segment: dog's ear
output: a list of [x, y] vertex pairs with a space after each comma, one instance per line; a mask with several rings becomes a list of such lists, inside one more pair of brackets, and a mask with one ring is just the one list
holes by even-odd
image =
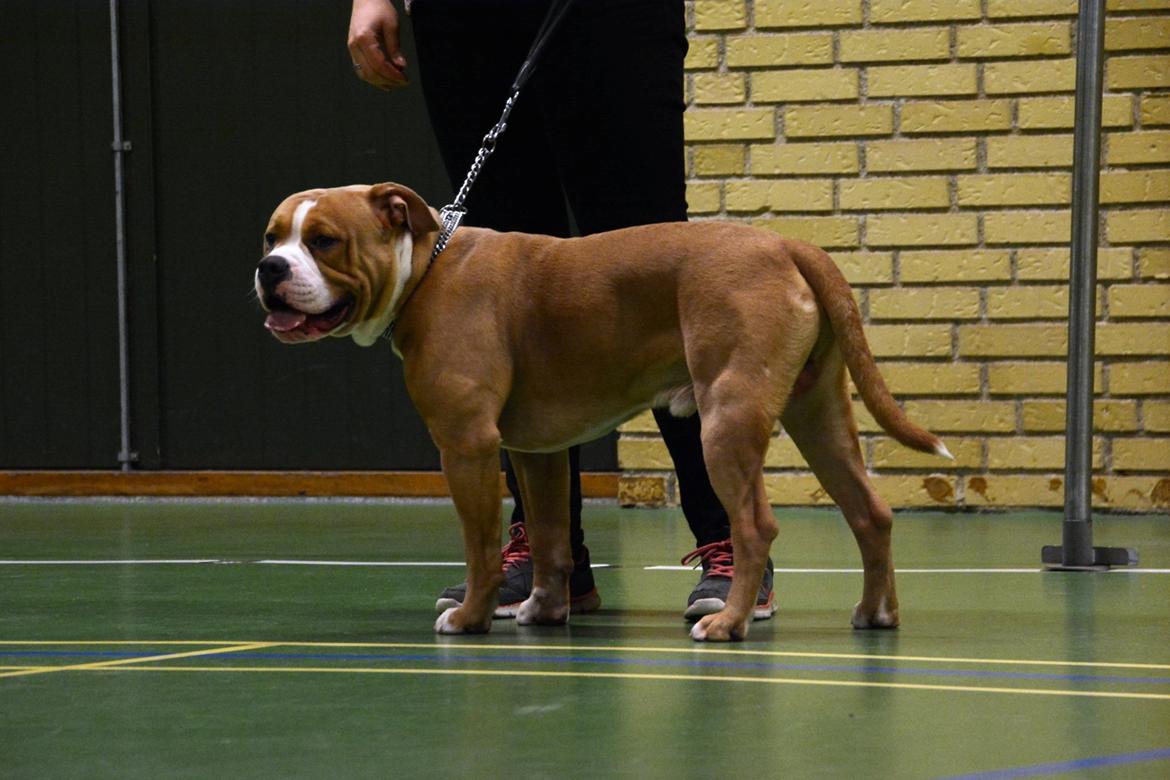
[[404, 224], [413, 235], [420, 235], [437, 231], [440, 227], [434, 215], [422, 197], [407, 187], [393, 183], [385, 183], [372, 186], [368, 195], [371, 208], [385, 228], [401, 228]]

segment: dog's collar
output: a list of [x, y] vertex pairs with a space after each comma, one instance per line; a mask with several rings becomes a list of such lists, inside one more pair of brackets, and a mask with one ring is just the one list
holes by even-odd
[[[442, 208], [440, 212], [441, 227], [427, 266], [415, 287], [421, 283], [440, 254], [446, 247], [453, 234], [459, 227], [466, 213], [467, 209], [451, 204]], [[388, 325], [379, 337], [389, 342], [393, 348], [393, 336], [397, 320], [397, 312]], [[409, 295], [398, 306], [399, 313], [409, 299]]]
[[448, 242], [461, 223], [468, 209], [451, 204], [444, 207], [440, 210], [441, 229], [431, 256], [431, 262], [446, 248]]

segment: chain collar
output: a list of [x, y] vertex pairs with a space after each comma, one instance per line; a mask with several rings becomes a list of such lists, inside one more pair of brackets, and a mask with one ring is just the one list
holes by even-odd
[[430, 258], [432, 263], [446, 247], [448, 242], [461, 223], [467, 212], [466, 208], [455, 204], [451, 204], [444, 207], [440, 212], [441, 228]]

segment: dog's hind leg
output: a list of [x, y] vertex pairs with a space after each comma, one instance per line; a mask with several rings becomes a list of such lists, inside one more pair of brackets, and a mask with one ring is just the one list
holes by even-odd
[[533, 563], [533, 588], [530, 596], [520, 607], [516, 617], [517, 624], [559, 625], [568, 622], [570, 609], [569, 577], [573, 568], [569, 529], [570, 478], [568, 452], [541, 454], [508, 451], [515, 470], [525, 510], [525, 522]]
[[[687, 355], [702, 425], [702, 447], [710, 481], [729, 517], [735, 569], [724, 609], [697, 622], [690, 633], [698, 641], [744, 640], [754, 611], [771, 544], [779, 530], [764, 488], [763, 467], [773, 427], [818, 337], [819, 312], [809, 289], [790, 268], [788, 272], [742, 291], [722, 305], [720, 327], [697, 328], [688, 334]], [[734, 316], [739, 311], [751, 311], [751, 318]], [[750, 295], [759, 297], [749, 307]]]
[[855, 608], [851, 624], [856, 628], [895, 628], [899, 621], [891, 548], [892, 511], [875, 491], [867, 475], [862, 457], [841, 355], [836, 349], [829, 349], [819, 361], [817, 375], [803, 391], [795, 393], [781, 417], [782, 425], [799, 449], [823, 487], [840, 508], [858, 543], [864, 568], [864, 582], [862, 598]]
[[730, 590], [724, 609], [697, 622], [690, 632], [697, 641], [725, 641], [746, 639], [770, 547], [778, 529], [764, 490], [762, 469], [776, 412], [758, 390], [758, 378], [730, 369], [708, 387], [697, 388], [702, 424], [702, 447], [711, 484], [729, 516], [735, 567]]

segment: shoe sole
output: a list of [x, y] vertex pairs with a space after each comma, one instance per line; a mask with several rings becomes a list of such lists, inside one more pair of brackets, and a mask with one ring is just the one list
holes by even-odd
[[[571, 599], [570, 606], [570, 614], [582, 614], [595, 611], [601, 607], [601, 601], [598, 591], [595, 589], [588, 593]], [[493, 614], [494, 618], [503, 619], [511, 619], [516, 617], [522, 602], [516, 602], [512, 604], [498, 605]], [[441, 598], [436, 601], [435, 607], [436, 613], [441, 613], [449, 609], [461, 606], [461, 602], [451, 598]]]
[[[722, 599], [714, 598], [706, 598], [697, 600], [684, 611], [684, 618], [689, 621], [694, 622], [707, 615], [714, 614], [724, 609], [726, 605]], [[753, 610], [752, 616], [755, 621], [771, 619], [777, 610], [774, 593], [770, 593], [766, 603], [756, 605]]]

